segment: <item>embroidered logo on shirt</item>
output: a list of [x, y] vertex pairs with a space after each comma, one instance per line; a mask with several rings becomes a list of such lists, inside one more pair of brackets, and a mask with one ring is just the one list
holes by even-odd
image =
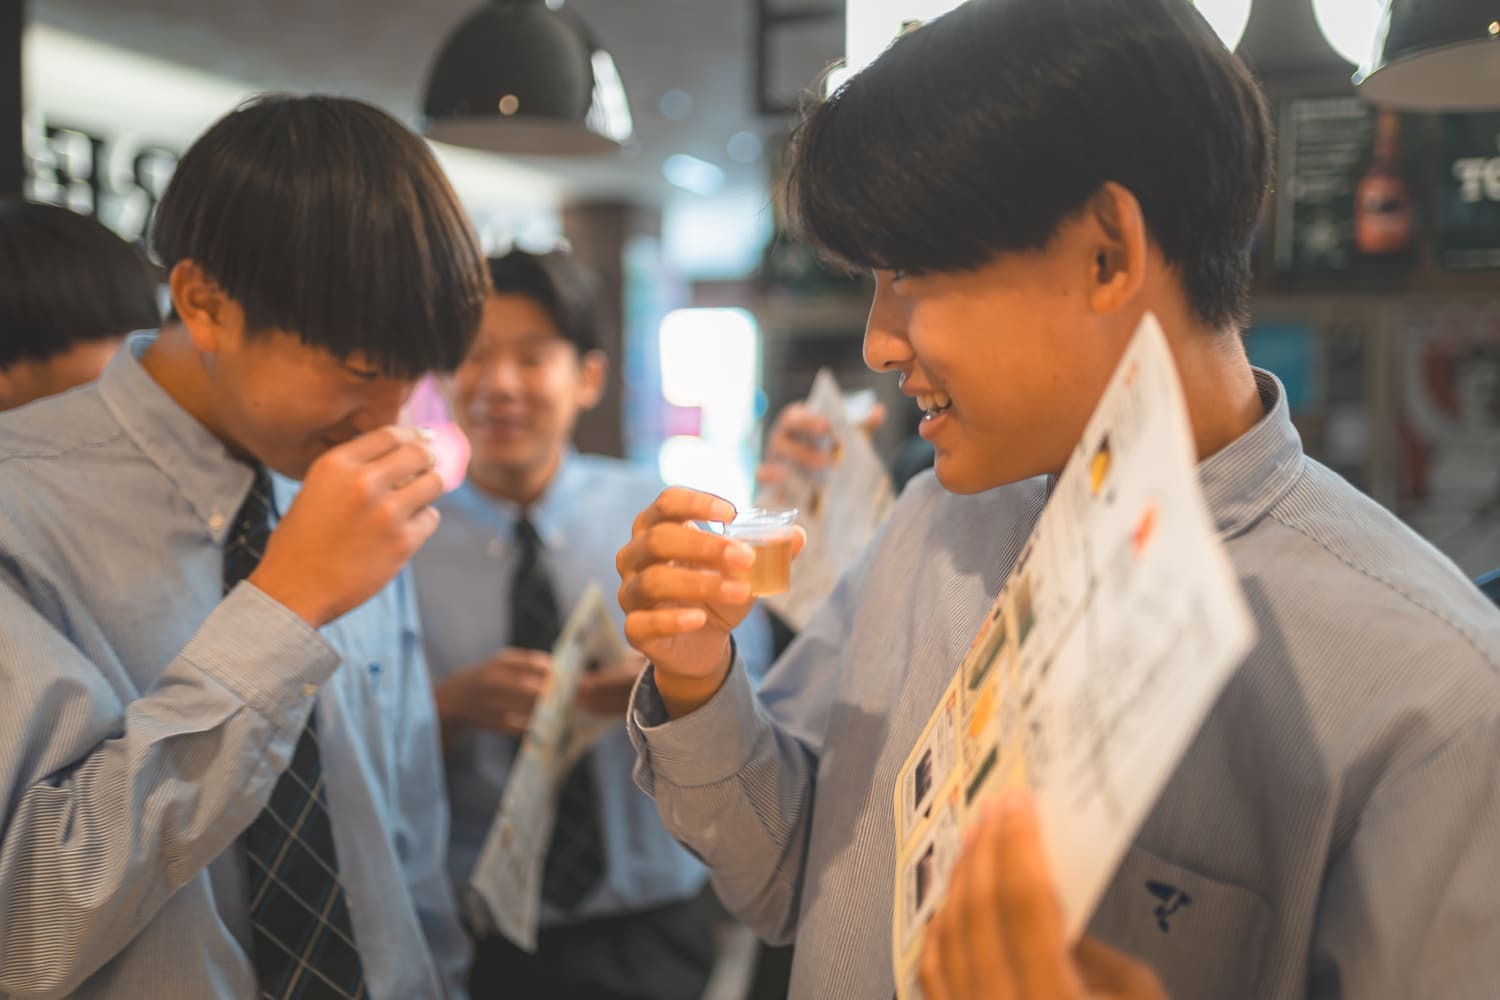
[[1149, 880], [1144, 884], [1147, 891], [1161, 902], [1153, 912], [1159, 926], [1164, 933], [1170, 931], [1169, 918], [1192, 903], [1192, 898], [1174, 886], [1160, 882]]

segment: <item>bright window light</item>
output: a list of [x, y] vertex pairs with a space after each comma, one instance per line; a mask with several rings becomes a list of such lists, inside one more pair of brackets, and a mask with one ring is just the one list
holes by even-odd
[[744, 309], [676, 309], [664, 316], [660, 329], [660, 351], [663, 395], [670, 404], [682, 407], [709, 407], [726, 403], [752, 405], [756, 386], [759, 333], [755, 319]]
[[1371, 58], [1383, 11], [1383, 0], [1313, 0], [1313, 7], [1317, 22], [1326, 40], [1343, 59], [1357, 66], [1367, 63]]
[[666, 483], [708, 490], [741, 504], [750, 500], [754, 452], [751, 436], [755, 425], [759, 373], [760, 331], [752, 315], [741, 309], [680, 309], [665, 315], [659, 333], [662, 397], [673, 406], [698, 410], [701, 415], [699, 437], [679, 436], [668, 439], [658, 454], [659, 471]]
[[[1252, 0], [1194, 0], [1195, 5], [1220, 37], [1226, 47], [1232, 51], [1238, 47], [1248, 24], [1252, 6]], [[1338, 0], [1338, 2], [1349, 2], [1349, 0]]]

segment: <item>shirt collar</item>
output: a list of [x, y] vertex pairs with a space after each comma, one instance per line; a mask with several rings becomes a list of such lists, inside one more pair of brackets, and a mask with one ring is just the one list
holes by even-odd
[[232, 455], [224, 444], [166, 393], [141, 365], [140, 359], [155, 340], [156, 332], [133, 334], [109, 363], [98, 381], [101, 399], [125, 432], [174, 485], [207, 527], [215, 541], [221, 543], [252, 485], [253, 473], [249, 466]]
[[1199, 477], [1210, 514], [1222, 539], [1232, 538], [1248, 530], [1285, 496], [1304, 471], [1304, 455], [1301, 439], [1291, 420], [1283, 386], [1273, 374], [1256, 368], [1254, 372], [1265, 414], [1250, 430], [1198, 465]]
[[[563, 452], [556, 472], [540, 498], [526, 511], [544, 546], [549, 549], [557, 549], [565, 538], [567, 520], [580, 491], [585, 485], [585, 477], [581, 476], [575, 450], [570, 445]], [[481, 490], [468, 478], [453, 494], [453, 501], [505, 538], [511, 537], [522, 513], [521, 505]]]

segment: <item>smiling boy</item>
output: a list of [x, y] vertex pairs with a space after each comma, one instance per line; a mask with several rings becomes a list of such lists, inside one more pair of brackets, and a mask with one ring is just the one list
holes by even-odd
[[[877, 278], [864, 344], [868, 366], [896, 376], [925, 413], [921, 433], [936, 449], [936, 473], [908, 486], [883, 532], [754, 694], [724, 632], [750, 604], [734, 573], [751, 555], [688, 524], [733, 513], [722, 499], [670, 490], [642, 514], [618, 558], [629, 639], [652, 661], [631, 706], [639, 775], [669, 827], [707, 861], [727, 904], [769, 939], [797, 941], [793, 996], [891, 996], [892, 782], [1014, 563], [1109, 376], [1145, 313], [1161, 321], [1184, 386], [1206, 500], [1253, 612], [1260, 637], [1143, 825], [1096, 912], [1089, 934], [1153, 969], [1172, 996], [1183, 998], [1489, 996], [1500, 973], [1500, 616], [1453, 565], [1382, 509], [1304, 454], [1278, 380], [1249, 366], [1238, 334], [1247, 321], [1252, 233], [1271, 177], [1270, 119], [1260, 89], [1187, 0], [976, 0], [905, 36], [804, 121], [794, 147], [787, 190], [791, 214], [816, 245]], [[1192, 901], [1161, 920], [1155, 884]], [[998, 984], [976, 980], [972, 997], [1006, 995]], [[961, 939], [975, 954], [1013, 941]]]

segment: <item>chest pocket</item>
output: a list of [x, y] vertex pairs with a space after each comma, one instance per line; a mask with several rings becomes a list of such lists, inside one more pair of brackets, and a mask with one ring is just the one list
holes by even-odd
[[1093, 917], [1089, 933], [1153, 967], [1172, 1000], [1258, 1000], [1272, 917], [1269, 905], [1257, 894], [1244, 888], [1209, 878], [1172, 863], [1138, 847], [1131, 847]]

